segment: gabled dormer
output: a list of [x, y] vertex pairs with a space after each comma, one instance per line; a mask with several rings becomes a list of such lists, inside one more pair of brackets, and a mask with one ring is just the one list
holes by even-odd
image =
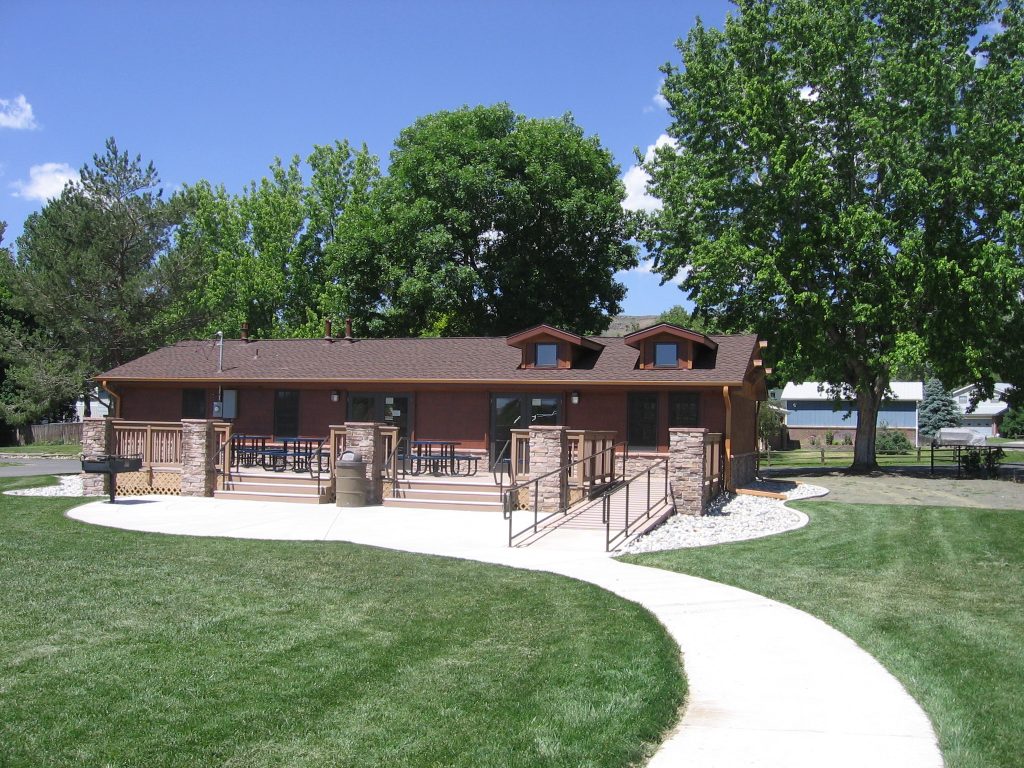
[[543, 324], [506, 337], [506, 342], [511, 346], [519, 348], [522, 354], [520, 368], [525, 369], [566, 369], [579, 367], [581, 362], [601, 351], [605, 346], [583, 336], [566, 332], [548, 325]]
[[659, 324], [624, 336], [625, 343], [639, 351], [637, 367], [641, 369], [685, 369], [714, 367], [714, 359], [719, 345], [706, 335], [667, 323]]

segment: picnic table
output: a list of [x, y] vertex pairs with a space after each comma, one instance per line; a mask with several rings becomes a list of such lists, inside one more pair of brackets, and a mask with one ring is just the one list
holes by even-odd
[[438, 440], [409, 440], [410, 452], [409, 460], [411, 474], [418, 475], [423, 473], [456, 475], [461, 474], [460, 469], [464, 462], [466, 466], [465, 474], [475, 474], [479, 457], [475, 455], [466, 453], [459, 453], [456, 449], [462, 444], [458, 441]]
[[232, 453], [234, 467], [260, 467], [267, 471], [283, 472], [290, 469], [295, 472], [318, 472], [322, 470], [323, 447], [326, 439], [303, 437], [282, 437], [276, 439], [272, 436], [263, 435], [235, 434], [232, 438]]

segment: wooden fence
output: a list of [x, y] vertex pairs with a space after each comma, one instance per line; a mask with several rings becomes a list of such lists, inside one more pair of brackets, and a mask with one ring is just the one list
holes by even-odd
[[15, 443], [19, 445], [26, 445], [39, 443], [58, 444], [80, 444], [82, 439], [82, 422], [65, 422], [61, 423], [37, 424], [13, 429]]

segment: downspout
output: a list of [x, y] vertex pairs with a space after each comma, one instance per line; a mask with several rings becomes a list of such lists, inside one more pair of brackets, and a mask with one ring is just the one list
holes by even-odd
[[725, 432], [723, 437], [724, 449], [724, 485], [726, 491], [733, 492], [734, 490], [732, 480], [732, 446], [731, 442], [732, 432], [732, 410], [730, 392], [728, 386], [723, 386], [723, 399], [725, 407]]
[[114, 407], [112, 416], [116, 418], [121, 418], [121, 397], [112, 389], [108, 385], [107, 381], [100, 381], [99, 383], [103, 390], [109, 394]]

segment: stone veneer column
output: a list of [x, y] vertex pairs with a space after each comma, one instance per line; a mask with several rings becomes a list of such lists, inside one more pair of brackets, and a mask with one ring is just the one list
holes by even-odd
[[364, 463], [367, 479], [366, 500], [367, 504], [376, 505], [383, 503], [383, 485], [382, 470], [384, 461], [382, 436], [380, 432], [380, 424], [374, 423], [363, 423], [345, 422], [346, 436], [345, 442], [346, 449], [358, 454]]
[[[82, 456], [88, 458], [92, 458], [110, 453], [113, 449], [113, 419], [108, 417], [85, 417], [82, 422]], [[104, 474], [82, 473], [83, 491], [84, 496], [105, 496], [109, 494], [108, 475]]]
[[705, 442], [707, 430], [703, 428], [669, 428], [669, 457], [668, 468], [671, 491], [676, 512], [680, 514], [699, 515], [703, 514], [705, 500], [703, 499], [705, 475]]
[[[534, 479], [551, 472], [565, 465], [569, 457], [567, 426], [530, 426], [529, 431], [529, 456], [530, 478]], [[539, 512], [546, 513], [558, 511], [565, 502], [565, 478], [563, 473], [557, 473], [541, 480], [536, 491]], [[533, 504], [533, 489], [528, 503]]]
[[216, 444], [213, 420], [199, 419], [182, 419], [182, 439], [181, 496], [205, 497], [212, 496], [215, 484], [216, 472]]

